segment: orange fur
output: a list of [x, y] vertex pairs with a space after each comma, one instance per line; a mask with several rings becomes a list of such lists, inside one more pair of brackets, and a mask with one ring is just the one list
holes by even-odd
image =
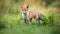
[[30, 20], [31, 19], [33, 18], [39, 21], [40, 17], [40, 13], [39, 13], [34, 10], [28, 10], [28, 7], [30, 6], [24, 7], [23, 5], [22, 10], [24, 12], [28, 11], [29, 15], [27, 17], [29, 22]]
[[29, 13], [28, 19], [29, 17], [29, 19], [34, 18], [35, 18], [35, 17], [37, 13], [34, 11], [30, 10]]

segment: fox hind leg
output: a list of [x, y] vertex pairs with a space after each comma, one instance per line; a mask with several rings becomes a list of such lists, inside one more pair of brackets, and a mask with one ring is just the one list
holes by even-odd
[[31, 17], [30, 22], [32, 22], [32, 18]]

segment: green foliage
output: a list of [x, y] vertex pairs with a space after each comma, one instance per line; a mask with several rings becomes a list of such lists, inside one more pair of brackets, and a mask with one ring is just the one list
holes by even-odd
[[[42, 24], [46, 24], [45, 26], [37, 26], [38, 25], [37, 22], [34, 20], [32, 21], [32, 24], [26, 25], [26, 24], [25, 25], [21, 14], [21, 11], [18, 10], [22, 10], [20, 9], [20, 5], [22, 5], [23, 4], [23, 0], [11, 0], [6, 3], [5, 1], [3, 2], [3, 1], [0, 1], [0, 34], [48, 34], [49, 33], [49, 34], [52, 33], [52, 34], [60, 34], [59, 31], [60, 31], [60, 29], [57, 28], [55, 27], [53, 28], [48, 26], [46, 23], [48, 23], [50, 25], [52, 24], [52, 27], [54, 23], [56, 25], [57, 24], [57, 25], [59, 24], [60, 25], [59, 21], [60, 22], [60, 15], [59, 16], [53, 13], [54, 11], [48, 13], [48, 15], [47, 15], [48, 17], [45, 17], [44, 20], [42, 21]], [[44, 0], [44, 2], [46, 3], [46, 6], [48, 6], [48, 5], [53, 5], [54, 3], [53, 3], [55, 0]], [[54, 4], [58, 6], [60, 6], [60, 4]], [[40, 24], [40, 25], [42, 25]], [[57, 1], [57, 0], [56, 0]], [[60, 1], [60, 0], [59, 0]], [[41, 23], [41, 22], [40, 22]], [[56, 23], [56, 24], [55, 23]], [[58, 23], [58, 24], [57, 24]], [[56, 29], [55, 28], [56, 28]], [[54, 30], [53, 30], [54, 29]]]
[[14, 0], [16, 4], [17, 3], [20, 2], [20, 3], [24, 1], [22, 0]]
[[54, 14], [52, 13], [50, 13], [48, 17], [48, 23], [53, 25], [54, 21]]
[[4, 29], [5, 27], [4, 21], [1, 21], [0, 19], [0, 30]]
[[49, 5], [53, 3], [53, 2], [57, 0], [39, 0], [42, 1], [44, 3], [46, 8], [50, 6]]
[[[34, 20], [32, 21], [32, 24], [26, 25], [26, 24], [25, 25], [23, 19], [21, 19], [22, 17], [20, 13], [17, 13], [15, 14], [15, 13], [14, 14], [13, 13], [6, 13], [5, 16], [3, 17], [3, 19], [1, 19], [2, 22], [1, 23], [4, 23], [2, 24], [3, 26], [6, 27], [6, 29], [4, 28], [4, 31], [3, 28], [2, 28], [2, 31], [4, 33], [10, 34], [13, 33], [13, 34], [17, 34], [18, 33], [18, 34], [27, 34], [28, 33], [28, 34], [40, 34], [41, 33], [41, 34], [45, 34], [46, 33], [46, 34], [50, 34], [51, 33], [51, 31], [55, 32], [55, 30], [52, 30], [52, 27], [50, 27], [46, 24], [45, 26], [41, 26], [41, 23], [40, 26], [37, 26], [38, 25], [37, 22]], [[49, 15], [48, 15], [48, 19], [44, 19], [44, 21], [42, 22], [42, 24], [45, 23], [48, 21], [49, 24], [51, 25], [51, 23], [53, 23], [53, 20], [55, 20], [53, 19], [54, 17], [53, 17], [54, 15], [53, 13], [49, 13]], [[3, 24], [5, 24], [4, 26]], [[2, 27], [2, 26], [1, 26]], [[35, 33], [36, 32], [36, 33]], [[57, 32], [58, 33], [58, 32]]]

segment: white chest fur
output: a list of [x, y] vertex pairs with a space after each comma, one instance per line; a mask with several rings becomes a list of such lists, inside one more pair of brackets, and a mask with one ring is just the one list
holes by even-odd
[[29, 12], [27, 11], [22, 11], [22, 14], [23, 18], [27, 19], [29, 15]]

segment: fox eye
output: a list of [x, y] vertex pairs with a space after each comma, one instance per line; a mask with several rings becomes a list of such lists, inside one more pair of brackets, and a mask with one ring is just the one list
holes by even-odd
[[26, 9], [25, 11], [27, 11]]

